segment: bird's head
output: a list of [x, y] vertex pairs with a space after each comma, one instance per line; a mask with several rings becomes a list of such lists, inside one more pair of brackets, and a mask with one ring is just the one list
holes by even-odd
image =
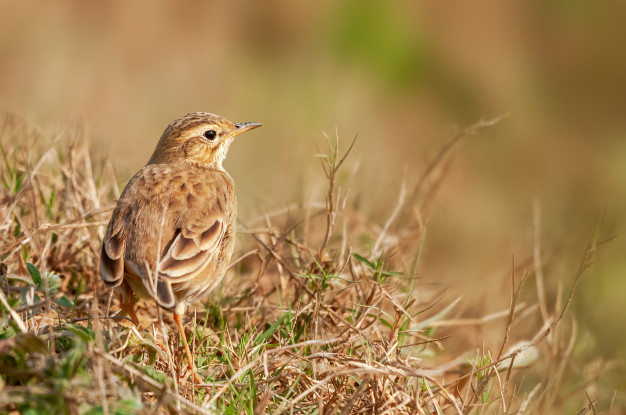
[[173, 121], [164, 131], [148, 164], [161, 163], [167, 163], [186, 162], [207, 167], [213, 167], [222, 169], [222, 164], [231, 143], [236, 136], [257, 127], [262, 125], [258, 123], [233, 123], [215, 114], [200, 112], [187, 114]]

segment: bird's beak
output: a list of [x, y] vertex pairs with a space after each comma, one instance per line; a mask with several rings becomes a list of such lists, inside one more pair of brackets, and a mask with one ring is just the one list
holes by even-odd
[[259, 123], [250, 122], [246, 122], [248, 123], [235, 123], [235, 129], [231, 134], [232, 137], [261, 126], [263, 125]]

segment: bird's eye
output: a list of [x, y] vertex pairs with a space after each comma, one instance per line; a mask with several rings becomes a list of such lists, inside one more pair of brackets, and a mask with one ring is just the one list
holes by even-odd
[[204, 137], [208, 139], [209, 140], [214, 140], [217, 136], [217, 132], [214, 130], [208, 130], [204, 133]]

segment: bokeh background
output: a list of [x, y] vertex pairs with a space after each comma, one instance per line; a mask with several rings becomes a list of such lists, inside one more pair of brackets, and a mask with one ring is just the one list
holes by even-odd
[[23, 115], [49, 133], [51, 142], [68, 122], [85, 125], [93, 152], [111, 160], [121, 184], [146, 162], [163, 129], [172, 119], [191, 111], [216, 112], [235, 121], [261, 121], [265, 127], [243, 137], [232, 147], [226, 165], [238, 185], [241, 217], [245, 221], [304, 197], [322, 200], [323, 182], [314, 141], [324, 143], [323, 132], [339, 136], [344, 147], [358, 134], [351, 165], [360, 167], [344, 186], [352, 187], [351, 199], [367, 216], [383, 223], [393, 208], [403, 177], [411, 185], [458, 127], [507, 113], [510, 117], [466, 140], [458, 150], [430, 212], [421, 275], [425, 282], [449, 285], [449, 300], [464, 293], [464, 312], [477, 316], [508, 307], [508, 277], [512, 254], [520, 263], [532, 257], [533, 201], [540, 202], [546, 285], [551, 305], [558, 291], [569, 287], [585, 248], [599, 226], [602, 237], [618, 236], [600, 249], [595, 265], [578, 288], [573, 309], [580, 326], [577, 355], [609, 360], [626, 356], [626, 112], [626, 3], [616, 0], [599, 2], [572, 0], [406, 2], [383, 0], [364, 0], [297, 2], [270, 0], [266, 1], [104, 2], [0, 2], [0, 109]]

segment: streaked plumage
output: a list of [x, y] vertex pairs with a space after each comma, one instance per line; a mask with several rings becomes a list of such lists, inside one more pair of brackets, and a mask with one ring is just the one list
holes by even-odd
[[234, 246], [235, 222], [237, 206], [233, 180], [221, 166], [234, 136], [261, 125], [252, 123], [234, 124], [216, 115], [207, 113], [190, 113], [176, 120], [167, 127], [147, 165], [134, 175], [125, 188], [114, 210], [106, 231], [101, 250], [100, 270], [103, 281], [108, 287], [120, 287], [125, 297], [122, 305], [137, 325], [138, 321], [132, 308], [133, 292], [144, 298], [153, 298], [161, 308], [173, 311], [176, 322], [186, 303], [208, 294], [220, 282], [228, 265]]

